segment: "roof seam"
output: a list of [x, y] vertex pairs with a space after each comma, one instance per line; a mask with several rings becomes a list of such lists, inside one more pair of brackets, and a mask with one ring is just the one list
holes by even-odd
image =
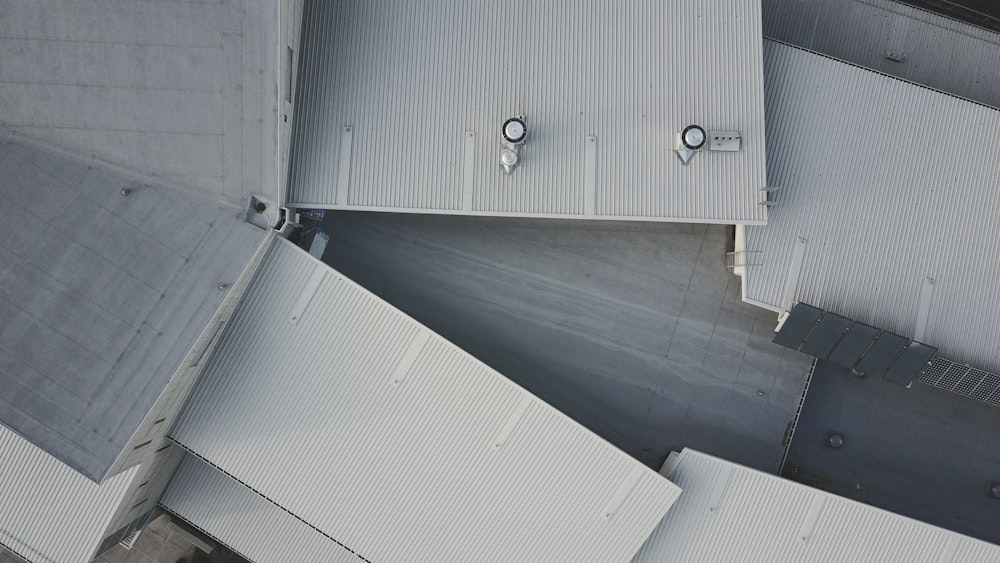
[[1000, 107], [993, 106], [923, 84], [896, 76], [849, 61], [826, 54], [821, 52], [784, 41], [768, 35], [763, 35], [764, 41], [769, 41], [801, 51], [809, 53], [878, 75], [934, 92], [956, 99], [960, 100], [995, 111], [1000, 111]]
[[369, 563], [373, 563], [371, 560], [331, 536], [265, 495], [247, 483], [235, 476], [229, 473], [211, 461], [171, 436], [167, 436], [167, 438], [200, 460], [209, 465], [228, 477], [239, 483], [262, 498], [279, 508], [301, 522], [342, 547], [358, 557]]

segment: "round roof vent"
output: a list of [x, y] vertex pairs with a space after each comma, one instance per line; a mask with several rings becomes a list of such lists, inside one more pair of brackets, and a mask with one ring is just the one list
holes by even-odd
[[526, 124], [522, 119], [514, 117], [505, 121], [502, 127], [502, 134], [505, 140], [512, 143], [518, 143], [523, 141], [526, 136]]
[[518, 155], [516, 151], [508, 149], [501, 152], [501, 163], [506, 166], [512, 166], [517, 164], [518, 159]]
[[686, 148], [693, 150], [699, 149], [703, 147], [707, 139], [706, 131], [701, 127], [697, 125], [690, 125], [682, 131], [681, 138], [682, 142]]

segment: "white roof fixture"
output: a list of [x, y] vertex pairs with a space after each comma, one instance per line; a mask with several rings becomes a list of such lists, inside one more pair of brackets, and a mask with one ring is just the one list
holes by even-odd
[[503, 139], [500, 156], [500, 162], [501, 166], [507, 174], [511, 174], [513, 170], [520, 161], [520, 149], [524, 144], [527, 134], [527, 127], [523, 116], [518, 116], [507, 119], [503, 124], [501, 130], [502, 139]]
[[504, 122], [502, 130], [502, 135], [507, 142], [515, 144], [523, 143], [527, 133], [527, 127], [522, 117], [513, 117]]
[[675, 142], [675, 150], [684, 165], [688, 164], [697, 152], [705, 150], [723, 152], [739, 152], [741, 147], [741, 133], [732, 131], [714, 131], [708, 132], [702, 127], [692, 123], [678, 133]]
[[704, 146], [707, 137], [704, 129], [697, 125], [690, 125], [684, 129], [681, 135], [681, 142], [687, 149], [694, 150], [700, 149]]

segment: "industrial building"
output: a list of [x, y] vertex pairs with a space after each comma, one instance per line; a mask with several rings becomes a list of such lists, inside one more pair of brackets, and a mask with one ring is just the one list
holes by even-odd
[[[916, 387], [992, 414], [1000, 404], [992, 251], [1000, 152], [991, 136], [1000, 125], [996, 33], [888, 0], [636, 2], [623, 7], [588, 1], [573, 10], [546, 4], [343, 2], [279, 0], [201, 2], [1, 1], [0, 190], [7, 204], [0, 254], [0, 562], [177, 561], [181, 551], [142, 552], [152, 519], [162, 514], [247, 561], [1000, 561], [1000, 461], [994, 448], [976, 446], [955, 474], [955, 495], [931, 524], [916, 519], [935, 506], [886, 501], [843, 492], [824, 475], [805, 485], [787, 464], [800, 416], [814, 433], [810, 384], [817, 376], [885, 382], [902, 394]], [[520, 310], [551, 309], [551, 332], [527, 333], [536, 343], [517, 352], [469, 334], [426, 294], [435, 281], [402, 269], [393, 286], [331, 268], [352, 216], [392, 216], [497, 221], [501, 238], [523, 220], [561, 230], [597, 224], [679, 247], [725, 236], [732, 247], [677, 261], [666, 288], [635, 265], [651, 255], [624, 245], [610, 275], [591, 286], [599, 314], [576, 305], [575, 281], [519, 278], [497, 266], [469, 283], [498, 305], [467, 322], [485, 324], [513, 298]], [[561, 377], [544, 380], [515, 358], [536, 346], [565, 369]], [[970, 69], [934, 67], [943, 43], [964, 61], [989, 61]], [[551, 258], [573, 264], [575, 230], [567, 230]], [[994, 434], [991, 415], [967, 418], [982, 445]], [[855, 447], [854, 435], [826, 434], [825, 452]], [[617, 381], [602, 388], [586, 364], [598, 361]], [[491, 245], [488, 238], [462, 247], [462, 261]], [[410, 299], [392, 303], [397, 284], [415, 287]], [[834, 37], [844, 25], [854, 28], [851, 45]], [[729, 419], [719, 430], [700, 427], [713, 417]], [[631, 300], [653, 294], [664, 310]], [[505, 249], [530, 271], [529, 255]], [[860, 475], [856, 490], [879, 487]]]

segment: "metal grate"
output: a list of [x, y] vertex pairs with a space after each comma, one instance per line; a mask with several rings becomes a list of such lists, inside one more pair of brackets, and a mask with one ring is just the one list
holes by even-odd
[[134, 546], [138, 539], [141, 533], [142, 529], [135, 529], [128, 534], [120, 541], [120, 545], [126, 549], [131, 550]]
[[953, 363], [953, 364], [947, 371], [944, 376], [935, 386], [951, 391], [953, 391], [959, 383], [971, 369], [969, 365]]
[[726, 257], [726, 266], [731, 272], [734, 268], [741, 267], [763, 265], [762, 255], [762, 251], [756, 251], [746, 250], [744, 251], [727, 252]]
[[962, 379], [958, 383], [953, 390], [956, 393], [968, 396], [972, 396], [972, 393], [985, 377], [986, 372], [976, 369], [970, 369]]
[[941, 380], [952, 364], [952, 361], [937, 357], [932, 360], [932, 362], [928, 369], [921, 375], [920, 380], [921, 382], [929, 385], [936, 386]]
[[1000, 406], [1000, 387], [998, 387], [985, 401], [996, 406]]
[[978, 400], [987, 401], [992, 394], [1000, 388], [1000, 376], [992, 374], [986, 374], [985, 376], [978, 386], [972, 391], [971, 396]]
[[922, 383], [991, 404], [1000, 407], [1000, 375], [992, 373], [979, 369], [938, 356], [933, 359], [930, 366], [919, 380]]

